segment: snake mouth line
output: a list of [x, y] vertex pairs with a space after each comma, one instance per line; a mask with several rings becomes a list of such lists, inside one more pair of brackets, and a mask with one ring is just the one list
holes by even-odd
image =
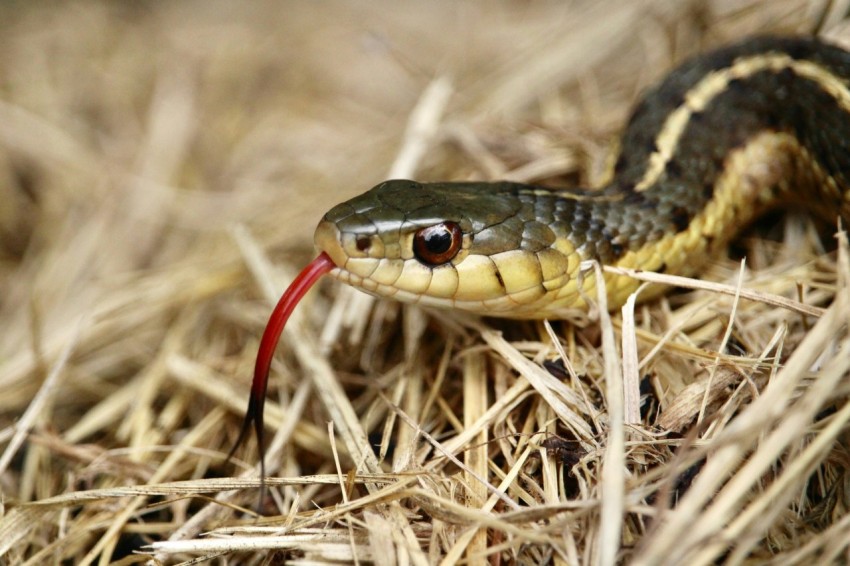
[[[329, 275], [342, 282], [373, 296], [391, 298], [405, 303], [444, 308], [450, 307], [477, 313], [491, 312], [495, 314], [509, 313], [519, 308], [529, 308], [535, 304], [533, 297], [541, 293], [545, 293], [545, 289], [539, 284], [530, 285], [526, 288], [489, 299], [461, 299], [432, 296], [425, 292], [406, 291], [395, 286], [377, 282], [368, 277], [364, 277], [340, 267], [336, 267], [328, 271]], [[526, 318], [524, 315], [518, 318]]]

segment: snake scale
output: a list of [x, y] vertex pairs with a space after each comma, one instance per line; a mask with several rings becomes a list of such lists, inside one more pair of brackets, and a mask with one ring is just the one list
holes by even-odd
[[[485, 315], [518, 318], [557, 318], [568, 309], [583, 308], [597, 286], [592, 273], [582, 277], [581, 263], [593, 259], [603, 264], [680, 275], [695, 275], [711, 256], [724, 249], [741, 228], [768, 209], [780, 206], [804, 207], [831, 222], [850, 216], [850, 53], [813, 38], [762, 38], [752, 39], [693, 58], [678, 66], [636, 106], [621, 136], [619, 153], [609, 182], [598, 189], [560, 189], [509, 182], [457, 182], [419, 183], [407, 180], [389, 180], [331, 209], [320, 222], [314, 237], [321, 254], [298, 277], [273, 312], [260, 346], [249, 405], [235, 451], [253, 424], [262, 451], [263, 405], [272, 354], [289, 314], [305, 291], [324, 273], [370, 293], [410, 302], [463, 309]], [[610, 309], [622, 304], [640, 283], [626, 276], [605, 273]]]

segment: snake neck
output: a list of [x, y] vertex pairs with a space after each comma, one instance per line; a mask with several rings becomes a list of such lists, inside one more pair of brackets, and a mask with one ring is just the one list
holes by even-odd
[[710, 249], [724, 246], [739, 228], [772, 207], [802, 205], [834, 222], [837, 215], [850, 219], [850, 138], [850, 96], [846, 85], [850, 76], [850, 55], [841, 49], [806, 39], [759, 39], [686, 62], [642, 100], [624, 130], [611, 184], [602, 188], [597, 199], [587, 199], [585, 191], [560, 193], [569, 202], [555, 218], [555, 222], [579, 219], [574, 227], [560, 231], [590, 257], [611, 264], [629, 252], [677, 233], [693, 231], [692, 223], [708, 212], [724, 209], [723, 222], [703, 222]]

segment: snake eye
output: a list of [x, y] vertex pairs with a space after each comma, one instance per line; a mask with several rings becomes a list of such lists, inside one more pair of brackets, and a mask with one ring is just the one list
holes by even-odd
[[414, 235], [413, 246], [414, 255], [422, 263], [431, 266], [438, 266], [448, 262], [455, 257], [460, 249], [462, 241], [462, 233], [460, 227], [455, 222], [446, 222], [418, 230]]

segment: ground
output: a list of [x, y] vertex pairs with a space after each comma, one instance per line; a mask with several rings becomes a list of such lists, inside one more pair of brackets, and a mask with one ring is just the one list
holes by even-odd
[[326, 208], [391, 176], [427, 179], [515, 179], [558, 184], [596, 184], [604, 175], [613, 139], [640, 93], [686, 56], [756, 33], [817, 33], [847, 44], [850, 34], [839, 5], [811, 0], [764, 2], [713, 1], [441, 2], [142, 2], [6, 3], [0, 6], [0, 375], [0, 563], [178, 563], [200, 557], [217, 564], [294, 562], [600, 564], [822, 563], [847, 561], [848, 400], [847, 250], [830, 228], [796, 215], [774, 217], [709, 265], [701, 278], [719, 287], [691, 290], [673, 284], [665, 297], [610, 316], [599, 310], [552, 324], [487, 320], [378, 302], [328, 281], [301, 304], [278, 349], [267, 410], [269, 494], [257, 515], [257, 450], [252, 441], [230, 465], [223, 460], [238, 432], [260, 335], [276, 297], [312, 255], [312, 230]]

